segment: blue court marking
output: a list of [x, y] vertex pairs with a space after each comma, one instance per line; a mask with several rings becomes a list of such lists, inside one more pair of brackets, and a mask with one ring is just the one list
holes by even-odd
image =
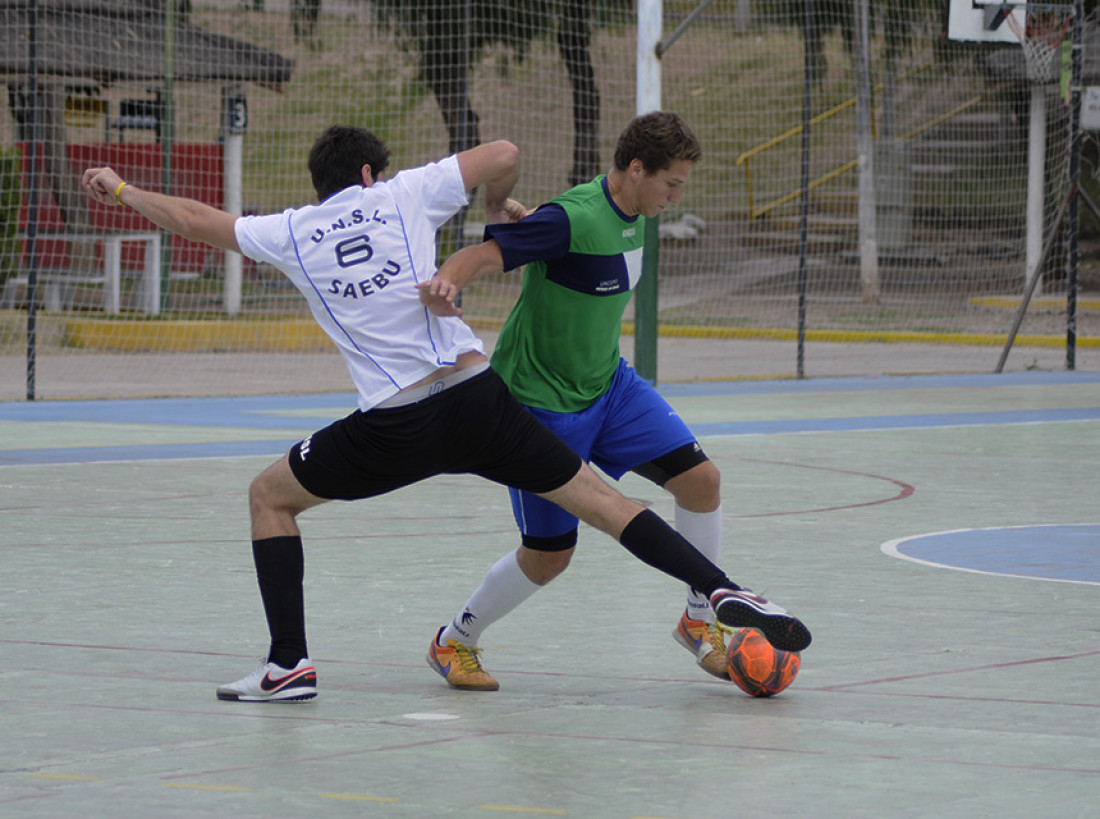
[[[7, 466], [109, 462], [172, 459], [216, 458], [261, 455], [276, 457], [287, 451], [299, 438], [243, 441], [223, 441], [198, 443], [81, 447], [41, 449], [0, 450], [0, 467]], [[310, 432], [321, 425], [315, 424], [310, 427]]]
[[[319, 394], [205, 398], [88, 400], [72, 401], [0, 402], [0, 422], [46, 422], [51, 421], [227, 427], [280, 430], [305, 435], [356, 409], [356, 396], [351, 391]], [[954, 388], [977, 388], [1100, 383], [1100, 372], [1029, 372], [993, 375], [895, 376], [751, 382], [695, 382], [659, 386], [660, 393], [670, 396], [696, 396]], [[1099, 408], [1078, 408], [793, 419], [769, 421], [696, 423], [690, 427], [698, 437], [756, 435], [1086, 421], [1100, 420]], [[279, 455], [297, 440], [281, 436], [265, 441], [231, 441], [89, 447], [16, 449], [0, 446], [0, 465], [10, 465], [270, 454]]]
[[889, 541], [880, 546], [883, 553], [905, 560], [930, 566], [977, 573], [1053, 581], [1100, 585], [1100, 524], [1057, 525], [1053, 524], [954, 530], [913, 536]]
[[722, 435], [726, 436], [818, 432], [885, 430], [892, 429], [998, 425], [1100, 420], [1100, 407], [1094, 408], [989, 411], [975, 412], [875, 416], [817, 419], [789, 419], [774, 421], [704, 423], [689, 425], [696, 435]]
[[[321, 425], [317, 415], [308, 415], [310, 410], [336, 410], [330, 421], [353, 411], [357, 406], [355, 392], [252, 396], [247, 397], [203, 398], [125, 399], [31, 402], [0, 402], [0, 421], [35, 421], [105, 422], [203, 426], [314, 430]], [[287, 413], [302, 412], [303, 418]]]
[[298, 395], [276, 395], [220, 398], [136, 399], [42, 402], [0, 402], [0, 421], [49, 422], [77, 422], [227, 427], [302, 432], [299, 437], [256, 440], [165, 444], [7, 449], [0, 449], [0, 466], [127, 461], [139, 460], [267, 455], [276, 458], [305, 435], [356, 409], [356, 395], [352, 392]]
[[907, 376], [886, 376], [759, 380], [747, 381], [702, 381], [658, 383], [658, 390], [665, 396], [697, 396], [739, 394], [770, 394], [871, 391], [915, 389], [1011, 387], [1018, 386], [1074, 385], [1100, 384], [1100, 371], [1033, 371], [1027, 372], [992, 374], [958, 374]]

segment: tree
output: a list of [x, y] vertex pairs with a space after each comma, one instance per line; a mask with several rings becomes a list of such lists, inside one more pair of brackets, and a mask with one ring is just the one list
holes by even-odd
[[580, 184], [592, 178], [599, 172], [598, 131], [600, 101], [589, 50], [591, 35], [588, 13], [588, 0], [566, 0], [559, 26], [557, 38], [560, 54], [569, 74], [573, 97], [574, 139], [573, 164], [569, 180], [570, 185]]
[[318, 44], [315, 38], [316, 29], [321, 9], [321, 0], [291, 0], [290, 11], [290, 16], [295, 43], [305, 40], [311, 49], [317, 48]]
[[449, 137], [449, 150], [453, 153], [480, 143], [478, 116], [469, 103], [469, 84], [472, 67], [491, 45], [504, 45], [515, 61], [523, 61], [531, 42], [556, 30], [559, 52], [569, 75], [573, 95], [574, 147], [570, 184], [588, 180], [599, 172], [598, 144], [599, 98], [590, 57], [591, 21], [590, 0], [529, 0], [519, 3], [508, 0], [424, 0], [412, 4], [408, 0], [377, 0], [372, 4], [382, 25], [397, 33], [408, 50], [416, 52], [420, 74], [437, 100]]
[[[932, 21], [939, 21], [943, 15], [943, 0], [869, 0], [869, 36], [873, 40], [876, 29], [881, 29], [885, 90], [883, 108], [883, 139], [893, 139], [894, 105], [898, 60], [910, 48], [913, 40], [910, 36], [912, 27]], [[860, 5], [849, 0], [814, 0], [814, 18], [809, 32], [804, 31], [803, 19], [804, 0], [782, 0], [785, 19], [798, 26], [807, 39], [806, 46], [814, 56], [813, 79], [818, 82], [823, 80], [828, 67], [822, 45], [824, 36], [835, 29], [839, 29], [846, 50], [856, 69]]]

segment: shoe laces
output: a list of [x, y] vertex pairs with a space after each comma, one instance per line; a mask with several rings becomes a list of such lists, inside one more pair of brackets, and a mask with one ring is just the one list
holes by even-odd
[[728, 627], [719, 621], [715, 620], [715, 622], [708, 624], [705, 633], [704, 638], [714, 650], [725, 654], [727, 646], [725, 637], [726, 633], [731, 633], [735, 630]]
[[463, 671], [469, 673], [482, 671], [479, 655], [481, 654], [481, 649], [477, 647], [471, 647], [454, 641], [450, 641], [451, 646], [454, 650], [457, 656]]

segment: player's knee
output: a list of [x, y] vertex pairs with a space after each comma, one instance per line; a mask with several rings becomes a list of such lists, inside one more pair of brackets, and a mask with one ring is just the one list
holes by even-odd
[[665, 488], [671, 492], [680, 506], [691, 511], [706, 512], [717, 508], [721, 501], [721, 477], [719, 469], [711, 460], [705, 460], [667, 482]]
[[302, 511], [302, 507], [292, 502], [286, 495], [274, 469], [269, 469], [254, 478], [249, 487], [249, 506], [253, 518], [273, 513], [295, 516]]
[[254, 478], [250, 484], [248, 496], [250, 510], [254, 516], [273, 507], [273, 493], [270, 486], [270, 481], [265, 472]]
[[696, 473], [694, 480], [699, 485], [700, 492], [712, 495], [716, 498], [720, 497], [721, 481], [721, 477], [720, 470], [712, 461], [708, 460], [698, 465], [693, 471]]
[[569, 553], [534, 553], [540, 555], [529, 563], [524, 573], [536, 585], [542, 586], [547, 584], [566, 570], [571, 560], [571, 552]]
[[[576, 540], [576, 530], [558, 538], [536, 538], [524, 537], [524, 544], [517, 553], [517, 562], [527, 578], [537, 585], [544, 586], [567, 569], [572, 557]], [[557, 546], [550, 551], [546, 546]]]

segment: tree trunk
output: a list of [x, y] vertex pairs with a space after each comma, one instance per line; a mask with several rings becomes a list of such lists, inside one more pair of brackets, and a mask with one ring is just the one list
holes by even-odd
[[419, 48], [421, 73], [436, 99], [449, 135], [449, 153], [457, 153], [480, 144], [478, 117], [469, 105], [469, 87], [474, 47], [471, 37], [468, 2], [445, 3], [430, 9], [424, 23], [424, 41]]
[[573, 164], [568, 183], [574, 185], [589, 181], [600, 172], [598, 145], [598, 134], [600, 102], [598, 89], [595, 82], [589, 47], [591, 38], [587, 0], [566, 0], [557, 38], [561, 58], [568, 72], [572, 89], [574, 130]]

